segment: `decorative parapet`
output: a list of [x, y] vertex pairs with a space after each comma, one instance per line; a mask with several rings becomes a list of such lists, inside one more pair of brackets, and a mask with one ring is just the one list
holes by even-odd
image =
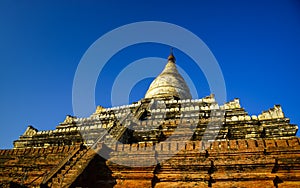
[[280, 105], [275, 105], [274, 107], [266, 111], [263, 111], [262, 114], [258, 115], [258, 119], [261, 120], [266, 120], [275, 119], [284, 118], [284, 114]]
[[225, 110], [230, 109], [234, 109], [241, 108], [240, 102], [238, 98], [236, 98], [232, 101], [230, 101], [219, 107], [222, 109], [227, 109]]
[[212, 103], [216, 102], [215, 99], [215, 95], [214, 94], [210, 94], [210, 95], [203, 98], [202, 101], [208, 103]]
[[105, 108], [99, 105], [100, 106], [97, 106], [95, 113], [95, 114], [99, 114], [102, 113], [105, 109]]
[[63, 123], [64, 124], [69, 124], [74, 123], [74, 119], [76, 119], [76, 117], [69, 115], [67, 115]]
[[71, 125], [72, 126], [76, 125], [76, 121], [77, 117], [69, 115], [67, 115], [64, 121], [57, 126], [56, 128], [63, 128], [67, 127]]
[[[205, 150], [209, 150], [221, 152], [227, 152], [231, 150], [244, 152], [245, 151], [258, 151], [258, 150], [262, 151], [265, 149], [277, 150], [279, 148], [300, 148], [300, 138], [294, 137], [295, 138], [274, 140], [275, 139], [257, 139], [259, 140], [247, 139], [236, 140], [218, 141], [209, 142], [197, 141], [189, 141], [185, 142], [181, 141], [176, 141], [159, 143], [143, 142], [132, 144], [120, 144], [115, 146], [114, 152], [124, 152], [130, 154], [137, 154], [133, 152], [150, 151], [156, 151], [160, 152], [164, 151], [167, 152], [192, 151], [198, 152], [201, 151], [205, 152]], [[117, 155], [117, 153], [114, 154]]]
[[31, 136], [35, 135], [38, 131], [37, 129], [30, 125], [29, 125], [26, 130], [23, 134], [23, 136]]

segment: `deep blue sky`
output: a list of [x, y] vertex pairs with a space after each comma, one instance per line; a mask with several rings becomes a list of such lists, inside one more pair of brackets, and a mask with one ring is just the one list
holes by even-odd
[[[29, 124], [41, 130], [54, 129], [56, 125], [63, 121], [66, 114], [72, 114], [72, 82], [78, 64], [83, 54], [92, 43], [105, 33], [124, 24], [140, 21], [163, 21], [173, 23], [188, 29], [199, 37], [206, 43], [217, 59], [223, 72], [226, 83], [228, 100], [239, 97], [242, 105], [250, 114], [258, 114], [276, 104], [281, 104], [286, 116], [290, 118], [292, 123], [300, 124], [299, 110], [300, 102], [299, 97], [300, 89], [299, 85], [300, 49], [300, 2], [295, 0], [274, 0], [198, 1], [93, 1], [2, 1], [0, 3], [0, 83], [1, 87], [0, 98], [1, 109], [0, 122], [0, 148], [12, 148], [12, 142], [20, 136]], [[153, 56], [167, 58], [169, 51], [169, 46], [154, 44], [143, 44], [130, 47], [115, 55], [103, 70], [99, 78], [107, 84], [100, 89], [97, 85], [96, 92], [96, 100], [98, 105], [109, 106], [110, 89], [115, 77], [122, 68], [131, 62], [144, 57]], [[209, 91], [206, 81], [201, 72], [194, 71], [192, 63], [183, 53], [175, 49], [178, 64], [190, 74], [196, 84], [200, 97], [208, 95]], [[133, 88], [131, 95], [131, 101], [137, 100], [143, 96], [151, 79], [143, 80]]]

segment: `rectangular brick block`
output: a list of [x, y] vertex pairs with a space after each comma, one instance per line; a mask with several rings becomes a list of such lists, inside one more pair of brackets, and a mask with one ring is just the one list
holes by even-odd
[[162, 144], [163, 145], [162, 148], [163, 146], [162, 150], [165, 151], [169, 151], [170, 149], [170, 144], [171, 143], [167, 142]]
[[57, 153], [58, 149], [58, 147], [56, 145], [53, 150], [53, 153]]
[[256, 141], [258, 148], [262, 149], [265, 148], [265, 145], [263, 140], [256, 140]]
[[144, 151], [146, 146], [146, 143], [142, 142], [143, 143], [139, 143], [138, 151], [139, 150], [140, 151]]
[[66, 153], [69, 151], [69, 146], [65, 146], [63, 152]]
[[[49, 154], [53, 152], [53, 147], [51, 146], [47, 148], [47, 153]], [[72, 149], [71, 151], [73, 151]]]
[[[45, 148], [41, 148], [39, 151], [40, 154], [43, 154], [45, 150]], [[64, 153], [65, 153], [65, 152], [64, 151]]]
[[12, 155], [13, 154], [13, 150], [8, 150], [7, 155]]
[[288, 147], [287, 142], [286, 140], [276, 140], [276, 143], [278, 147]]
[[246, 140], [238, 140], [238, 147], [240, 150], [244, 150], [248, 148]]
[[182, 141], [183, 142], [177, 142], [178, 146], [177, 144], [178, 147], [178, 150], [181, 150], [185, 149], [186, 142]]
[[39, 153], [39, 149], [41, 148], [35, 148], [34, 150], [34, 154], [38, 154]]
[[23, 155], [25, 153], [25, 149], [18, 149], [17, 155]]
[[178, 142], [171, 142], [171, 146], [170, 150], [173, 151], [179, 150], [178, 149]]
[[131, 145], [129, 144], [124, 144], [123, 147], [123, 151], [130, 151], [131, 149]]
[[132, 144], [131, 147], [131, 151], [137, 151], [138, 149], [138, 144]]
[[192, 142], [188, 142], [186, 145], [186, 150], [193, 150], [194, 148], [194, 143]]
[[59, 146], [58, 152], [60, 153], [63, 152], [64, 147], [63, 146]]
[[211, 150], [215, 150], [213, 151], [219, 150], [219, 142], [217, 141], [215, 141], [211, 143]]
[[13, 149], [13, 153], [11, 154], [16, 155], [18, 151], [18, 150], [19, 149]]
[[194, 146], [195, 148], [194, 149], [198, 151], [201, 150], [201, 141], [194, 141]]
[[152, 151], [153, 149], [153, 143], [150, 142], [146, 144], [146, 149], [145, 147], [146, 151]]
[[272, 148], [276, 147], [275, 142], [274, 140], [264, 140], [265, 142], [266, 148]]
[[223, 150], [227, 150], [228, 148], [228, 141], [222, 141], [220, 142], [221, 148], [219, 149]]
[[247, 140], [249, 150], [250, 149], [256, 149], [257, 148], [257, 144], [256, 140]]
[[123, 146], [125, 145], [122, 144], [118, 144], [116, 148], [117, 151], [123, 151]]
[[238, 149], [237, 145], [237, 141], [235, 140], [231, 140], [229, 141], [230, 149], [236, 150], [237, 149]]
[[289, 140], [288, 141], [289, 146], [293, 147], [294, 146], [299, 146], [299, 142], [298, 138], [294, 138]]

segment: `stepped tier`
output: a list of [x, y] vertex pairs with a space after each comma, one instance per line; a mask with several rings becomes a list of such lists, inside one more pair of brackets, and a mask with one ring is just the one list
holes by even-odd
[[30, 125], [20, 139], [14, 142], [14, 148], [20, 148], [41, 147], [65, 145], [71, 145], [77, 143], [83, 143], [86, 145], [91, 145], [101, 137], [108, 142], [118, 141], [129, 144], [148, 141], [156, 143], [167, 139], [180, 140], [223, 140], [246, 139], [258, 139], [262, 138], [275, 139], [294, 138], [298, 128], [296, 125], [290, 124], [290, 120], [284, 116], [281, 107], [277, 105], [257, 116], [255, 115], [250, 116], [240, 105], [239, 99], [235, 99], [223, 105], [219, 106], [216, 102], [213, 95], [201, 99], [193, 100], [188, 99], [184, 100], [177, 100], [170, 98], [143, 99], [135, 104], [105, 109], [101, 107], [97, 108], [96, 112], [87, 118], [79, 118], [67, 116], [64, 122], [57, 126], [55, 130], [39, 131]]
[[0, 150], [0, 187], [110, 187], [224, 187], [277, 187], [297, 187], [300, 182], [300, 138], [278, 140], [270, 139], [262, 139], [252, 140], [246, 139], [210, 142], [194, 141], [175, 141], [159, 143], [142, 142], [135, 144], [129, 144], [115, 145], [114, 149], [107, 153], [107, 160], [96, 153], [101, 150], [109, 151], [102, 142], [92, 149], [81, 145], [71, 146], [58, 146], [43, 148], [22, 149]]

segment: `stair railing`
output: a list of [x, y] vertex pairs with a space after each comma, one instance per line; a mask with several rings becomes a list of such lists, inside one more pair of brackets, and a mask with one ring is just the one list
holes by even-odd
[[81, 145], [80, 147], [76, 149], [73, 151], [69, 152], [69, 155], [50, 171], [49, 173], [45, 174], [44, 178], [42, 182], [42, 184], [44, 184], [48, 183], [49, 180], [59, 172], [62, 168], [81, 148]]

